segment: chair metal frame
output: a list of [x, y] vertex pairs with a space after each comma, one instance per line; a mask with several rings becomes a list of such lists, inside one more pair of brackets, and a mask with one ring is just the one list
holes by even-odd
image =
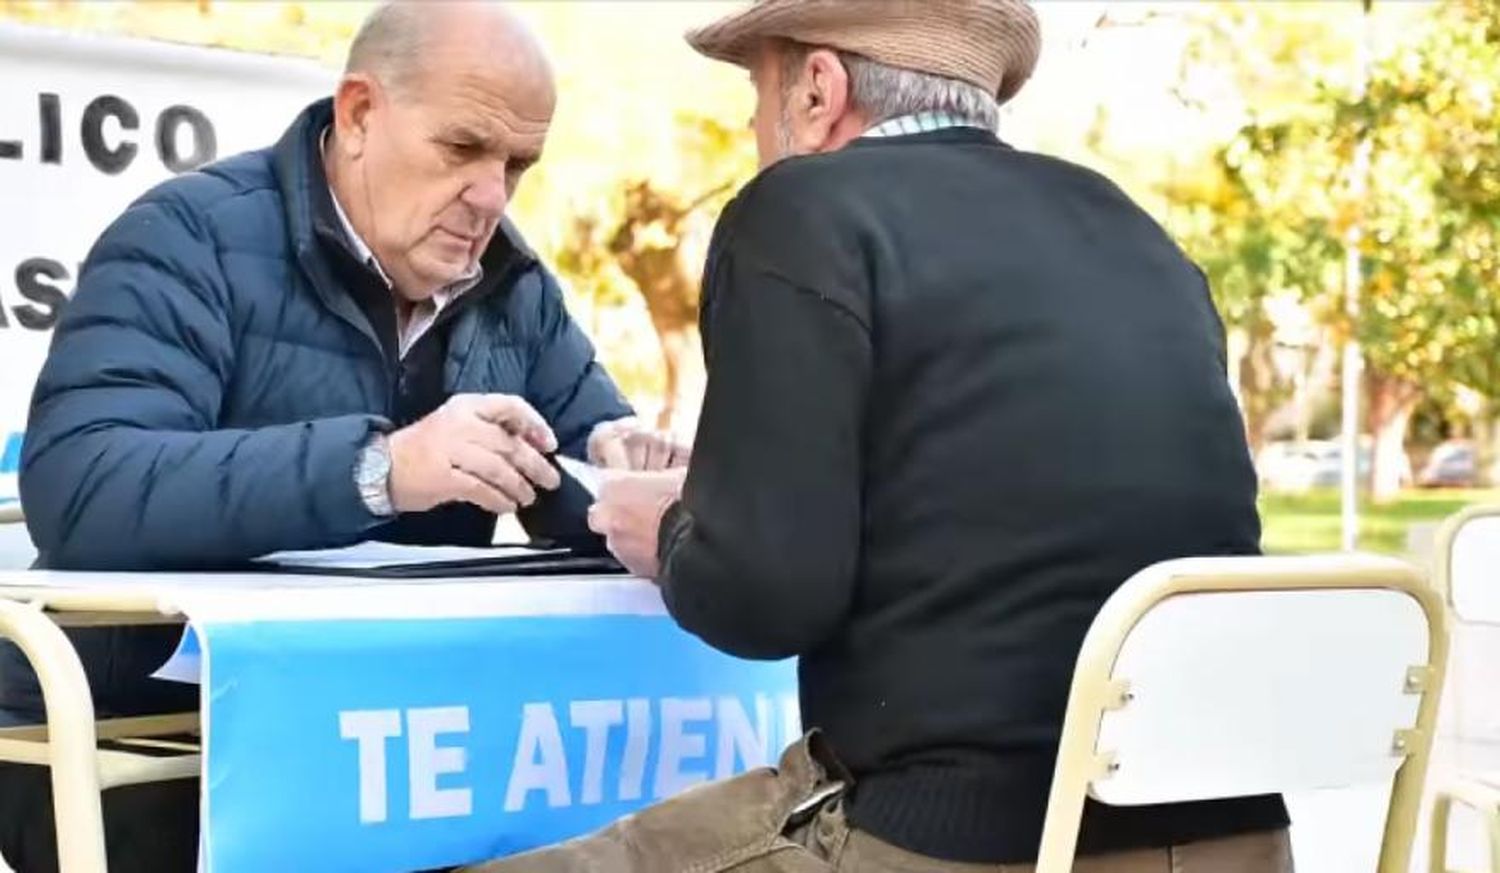
[[[182, 616], [163, 614], [141, 597], [49, 596], [43, 591], [0, 591], [0, 636], [15, 643], [37, 675], [46, 711], [46, 724], [0, 729], [0, 761], [50, 767], [59, 865], [61, 873], [107, 873], [107, 859], [102, 810], [102, 791], [119, 786], [197, 777], [202, 770], [199, 744], [172, 739], [180, 735], [201, 736], [199, 712], [97, 720], [90, 688], [77, 652], [63, 627], [181, 624]], [[100, 739], [125, 748], [100, 749]], [[21, 521], [18, 510], [0, 520]]]
[[1436, 791], [1432, 819], [1429, 873], [1457, 873], [1448, 867], [1448, 841], [1451, 812], [1455, 805], [1468, 807], [1480, 817], [1491, 860], [1490, 867], [1491, 871], [1500, 871], [1500, 785], [1480, 779], [1460, 779]]

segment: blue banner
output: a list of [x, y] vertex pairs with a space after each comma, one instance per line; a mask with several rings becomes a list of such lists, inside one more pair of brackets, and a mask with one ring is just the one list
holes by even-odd
[[11, 432], [0, 439], [0, 474], [15, 474], [19, 472], [21, 455], [23, 446], [24, 434], [19, 432]]
[[489, 618], [257, 622], [199, 626], [205, 652], [205, 860], [214, 873], [275, 870], [404, 871], [456, 865], [505, 855], [580, 835], [692, 785], [769, 763], [800, 733], [794, 662], [748, 662], [722, 655], [681, 630], [665, 615], [568, 615]]
[[18, 502], [18, 477], [24, 434], [16, 432], [0, 435], [0, 506]]

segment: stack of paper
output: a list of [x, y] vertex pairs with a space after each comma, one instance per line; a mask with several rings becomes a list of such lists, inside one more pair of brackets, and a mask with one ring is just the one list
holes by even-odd
[[621, 572], [619, 565], [610, 558], [579, 556], [564, 548], [541, 549], [522, 546], [500, 546], [481, 548], [446, 546], [413, 546], [370, 541], [343, 548], [306, 551], [284, 551], [263, 556], [252, 562], [259, 568], [272, 572], [323, 575], [416, 578], [448, 578], [457, 577]]

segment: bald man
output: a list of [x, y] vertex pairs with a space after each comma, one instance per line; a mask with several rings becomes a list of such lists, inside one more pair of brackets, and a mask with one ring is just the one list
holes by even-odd
[[[541, 159], [556, 99], [552, 70], [536, 38], [505, 7], [486, 3], [394, 4], [378, 7], [356, 37], [335, 95], [305, 108], [274, 147], [225, 160], [156, 187], [134, 203], [103, 233], [85, 265], [35, 391], [20, 479], [30, 529], [45, 567], [108, 570], [198, 569], [231, 566], [272, 551], [340, 546], [367, 539], [423, 544], [487, 544], [498, 515], [518, 510], [531, 533], [556, 540], [586, 535], [586, 495], [564, 493], [549, 454], [562, 453], [614, 467], [661, 468], [684, 462], [683, 448], [639, 425], [565, 307], [558, 284], [503, 214], [527, 171]], [[82, 632], [75, 637], [105, 717], [196, 709], [194, 690], [145, 678], [168, 656], [173, 632], [150, 630]], [[194, 864], [196, 804], [189, 791], [174, 813], [154, 809], [147, 834], [110, 829], [111, 870], [191, 870]], [[48, 869], [50, 810], [34, 772], [13, 770], [0, 785], [0, 851], [21, 869]], [[35, 680], [14, 651], [0, 661], [0, 723], [30, 723], [43, 716]], [[107, 794], [106, 814], [151, 807], [143, 787], [128, 802]]]

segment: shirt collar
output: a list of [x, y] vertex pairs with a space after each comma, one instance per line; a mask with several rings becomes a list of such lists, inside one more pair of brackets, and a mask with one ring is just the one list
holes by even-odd
[[927, 111], [900, 116], [883, 121], [871, 127], [861, 135], [867, 138], [881, 138], [925, 133], [947, 129], [965, 127], [983, 129], [980, 125], [963, 119], [951, 113], [939, 111]]

